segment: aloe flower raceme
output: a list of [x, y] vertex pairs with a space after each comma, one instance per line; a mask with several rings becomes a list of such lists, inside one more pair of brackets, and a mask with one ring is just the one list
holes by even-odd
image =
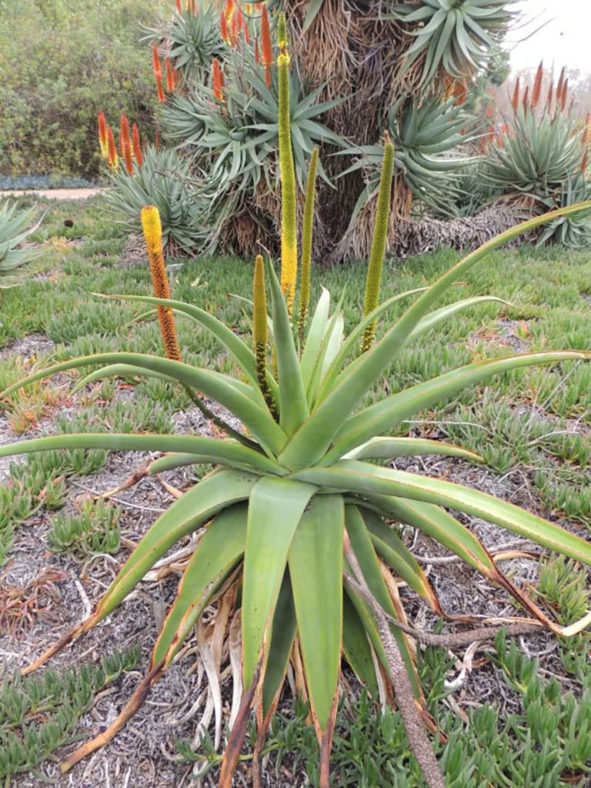
[[218, 101], [223, 102], [225, 101], [224, 92], [224, 80], [223, 73], [217, 58], [214, 58], [212, 65], [212, 88], [214, 96]]
[[153, 71], [157, 89], [158, 99], [162, 104], [166, 101], [163, 86], [163, 75], [161, 62], [158, 50], [158, 46], [155, 42], [153, 45], [152, 57], [153, 65]]
[[266, 6], [263, 6], [261, 18], [261, 38], [262, 60], [265, 70], [265, 77], [267, 88], [270, 88], [271, 84], [271, 73], [270, 68], [274, 61], [272, 44], [271, 40], [269, 18]]
[[[231, 412], [245, 429], [227, 440], [190, 435], [102, 434], [57, 435], [1, 446], [0, 457], [56, 449], [94, 449], [167, 452], [133, 479], [187, 465], [213, 464], [217, 467], [180, 496], [151, 526], [91, 614], [24, 670], [30, 672], [110, 615], [175, 543], [192, 533], [201, 532], [154, 646], [149, 670], [115, 721], [97, 737], [78, 748], [61, 766], [64, 771], [111, 740], [133, 715], [159, 677], [168, 668], [207, 607], [218, 602], [226, 620], [240, 621], [242, 641], [242, 693], [232, 709], [233, 724], [221, 770], [220, 786], [230, 788], [252, 709], [256, 712], [258, 754], [280, 696], [290, 662], [306, 690], [321, 751], [319, 786], [328, 788], [330, 755], [343, 658], [375, 697], [386, 684], [386, 698], [395, 696], [411, 738], [426, 737], [420, 718], [429, 723], [409, 637], [376, 613], [376, 608], [404, 626], [405, 615], [397, 581], [402, 581], [438, 616], [447, 618], [431, 582], [390, 523], [403, 524], [428, 535], [514, 598], [526, 613], [518, 619], [571, 637], [591, 622], [591, 612], [569, 627], [561, 627], [504, 574], [480, 540], [453, 513], [478, 517], [556, 552], [591, 566], [591, 543], [552, 522], [485, 493], [446, 480], [403, 471], [374, 462], [412, 455], [441, 454], [479, 463], [481, 458], [464, 448], [438, 441], [386, 435], [404, 422], [494, 375], [531, 366], [590, 360], [591, 351], [546, 351], [476, 361], [365, 405], [366, 396], [398, 359], [401, 349], [463, 309], [498, 300], [490, 296], [469, 298], [437, 309], [437, 302], [494, 248], [562, 216], [575, 215], [591, 208], [589, 201], [538, 216], [494, 238], [456, 264], [429, 287], [395, 295], [371, 311], [345, 337], [343, 315], [323, 290], [299, 352], [287, 302], [273, 266], [257, 258], [254, 275], [254, 348], [211, 313], [195, 305], [156, 296], [109, 296], [182, 314], [211, 335], [237, 367], [234, 377], [161, 356], [111, 352], [77, 358], [40, 370], [0, 393], [0, 398], [52, 374], [88, 367], [96, 369], [77, 383], [77, 389], [98, 378], [120, 375], [155, 377], [203, 394]], [[367, 327], [385, 316], [394, 302], [412, 298], [412, 304], [361, 357], [355, 353]], [[444, 784], [433, 755], [414, 749], [430, 786]], [[157, 212], [146, 208], [143, 217], [151, 255], [159, 255]], [[270, 314], [265, 322], [265, 278], [269, 287]], [[266, 365], [268, 338], [276, 371]], [[281, 146], [283, 172], [287, 150]]]
[[116, 145], [112, 127], [108, 125], [107, 132], [108, 166], [112, 169], [118, 169], [118, 158]]
[[98, 131], [99, 143], [101, 155], [104, 159], [108, 159], [108, 149], [107, 130], [107, 126], [105, 116], [102, 110], [98, 113]]
[[126, 170], [129, 175], [133, 175], [132, 144], [127, 116], [123, 113], [121, 116], [120, 127], [120, 135], [119, 140], [120, 152], [124, 162]]
[[[155, 297], [161, 299], [170, 299], [170, 287], [164, 261], [161, 222], [158, 209], [153, 205], [142, 208], [141, 219], [148, 255]], [[177, 361], [181, 361], [181, 354], [177, 339], [174, 316], [171, 310], [165, 306], [159, 305], [157, 309], [163, 342], [167, 358]]]
[[141, 144], [139, 131], [138, 127], [135, 122], [132, 127], [132, 142], [133, 154], [135, 158], [137, 163], [138, 169], [141, 169], [143, 162], [143, 157]]
[[279, 25], [279, 45], [280, 51], [277, 62], [279, 77], [279, 154], [282, 197], [281, 252], [281, 287], [291, 313], [297, 280], [298, 264], [297, 235], [297, 188], [291, 140], [289, 81], [289, 65], [290, 61], [286, 33], [285, 17], [281, 15]]

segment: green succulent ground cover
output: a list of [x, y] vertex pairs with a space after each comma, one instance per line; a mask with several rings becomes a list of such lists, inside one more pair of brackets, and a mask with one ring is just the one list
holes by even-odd
[[[510, 703], [491, 697], [483, 707], [470, 710], [468, 723], [459, 718], [443, 702], [447, 693], [444, 684], [450, 665], [444, 650], [426, 649], [421, 662], [431, 710], [449, 739], [438, 746], [449, 785], [558, 785], [561, 778], [588, 779], [591, 756], [584, 743], [591, 713], [591, 669], [586, 658], [591, 643], [586, 635], [555, 651], [554, 677], [537, 671], [537, 663], [509, 640], [490, 654]], [[0, 318], [0, 390], [23, 375], [24, 364], [48, 364], [47, 353], [27, 362], [9, 350], [25, 337], [38, 333], [56, 344], [51, 353], [55, 361], [108, 349], [160, 353], [160, 336], [156, 323], [141, 318], [142, 307], [94, 299], [92, 292], [147, 293], [150, 286], [148, 269], [98, 199], [84, 204], [46, 204], [47, 218], [32, 238], [44, 246], [40, 274], [2, 295]], [[564, 371], [527, 370], [495, 379], [479, 390], [467, 392], [441, 409], [430, 411], [415, 429], [457, 442], [483, 453], [488, 471], [499, 479], [516, 468], [526, 480], [535, 505], [549, 518], [563, 517], [591, 529], [591, 431], [591, 369], [581, 364]], [[493, 293], [516, 305], [514, 309], [485, 304], [463, 312], [404, 351], [397, 379], [387, 375], [382, 385], [390, 394], [424, 378], [479, 358], [506, 354], [512, 350], [541, 350], [551, 347], [583, 349], [591, 347], [591, 258], [586, 252], [527, 248], [493, 253], [485, 264], [458, 285], [454, 299]], [[158, 381], [135, 385], [133, 410], [115, 396], [117, 384], [107, 380], [80, 394], [69, 422], [59, 415], [68, 386], [53, 379], [14, 399], [6, 415], [14, 432], [26, 432], [38, 422], [61, 421], [57, 429], [132, 431], [169, 431], [174, 412], [190, 406], [184, 394]], [[419, 771], [410, 755], [399, 716], [389, 711], [382, 714], [363, 695], [342, 706], [333, 753], [333, 774], [336, 785], [420, 785]], [[35, 454], [11, 468], [9, 484], [0, 485], [0, 561], [7, 561], [19, 524], [41, 509], [60, 510], [69, 478], [95, 472], [106, 461], [104, 452]], [[237, 259], [186, 260], [174, 283], [173, 296], [208, 309], [240, 332], [249, 332], [241, 302], [228, 294], [248, 292], [253, 268]], [[278, 714], [265, 749], [270, 753], [269, 774], [305, 772], [314, 785], [318, 752], [314, 732], [305, 726], [306, 711], [303, 705], [295, 716]], [[565, 624], [578, 619], [587, 606], [584, 573], [570, 564], [556, 561], [543, 570], [537, 589], [538, 599], [554, 607]], [[454, 252], [443, 250], [386, 269], [384, 297], [429, 283], [457, 258]], [[326, 271], [322, 281], [337, 300], [343, 294], [345, 318], [352, 326], [362, 302], [366, 265]], [[190, 362], [205, 366], [222, 360], [217, 347], [194, 325], [178, 319], [179, 340]], [[188, 760], [208, 758], [205, 766], [215, 770], [219, 758], [205, 747], [196, 756], [186, 744], [178, 743], [179, 753]], [[72, 554], [82, 561], [94, 540], [75, 538]], [[157, 393], [161, 407], [155, 410], [147, 392]], [[67, 534], [54, 547], [68, 550]], [[65, 527], [56, 512], [53, 530]], [[7, 744], [0, 738], [0, 764]]]

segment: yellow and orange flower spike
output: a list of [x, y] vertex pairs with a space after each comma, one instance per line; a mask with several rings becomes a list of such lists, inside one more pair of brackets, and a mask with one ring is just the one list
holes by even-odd
[[111, 169], [118, 169], [118, 158], [116, 145], [112, 127], [108, 125], [107, 131], [108, 159], [107, 157], [108, 165]]
[[124, 156], [124, 146], [126, 141], [130, 141], [130, 137], [129, 124], [128, 119], [125, 112], [122, 112], [120, 120], [119, 143], [119, 152], [122, 157]]
[[[156, 298], [170, 299], [171, 295], [169, 282], [165, 266], [162, 239], [162, 229], [160, 215], [157, 206], [150, 205], [142, 208], [141, 213], [141, 222], [147, 249], [154, 294]], [[167, 307], [159, 305], [157, 310], [164, 347], [167, 358], [178, 361], [182, 358], [176, 332], [174, 317], [172, 310]]]
[[169, 56], [166, 56], [165, 62], [166, 72], [166, 77], [167, 93], [173, 93], [175, 89], [176, 85], [176, 75]]
[[102, 110], [98, 114], [98, 133], [99, 143], [101, 155], [104, 159], [108, 159], [108, 152], [107, 129], [106, 119], [104, 114]]
[[262, 62], [265, 67], [265, 76], [267, 89], [271, 87], [271, 75], [270, 68], [274, 61], [273, 50], [270, 33], [270, 29], [268, 13], [266, 6], [263, 6], [261, 21]]
[[292, 309], [297, 281], [298, 263], [297, 236], [297, 189], [291, 137], [289, 68], [290, 61], [287, 38], [285, 16], [281, 14], [278, 27], [280, 50], [277, 62], [279, 78], [279, 109], [278, 116], [279, 156], [282, 197], [281, 212], [281, 286], [290, 314]]
[[135, 122], [132, 127], [132, 141], [133, 153], [137, 163], [138, 169], [141, 169], [143, 162], [143, 157], [138, 126]]
[[124, 112], [121, 117], [120, 132], [120, 137], [119, 141], [120, 145], [120, 152], [124, 162], [126, 170], [130, 176], [133, 174], [132, 148], [128, 119]]
[[222, 70], [216, 57], [214, 56], [212, 66], [212, 87], [215, 98], [221, 102], [225, 102], [224, 91], [224, 79]]

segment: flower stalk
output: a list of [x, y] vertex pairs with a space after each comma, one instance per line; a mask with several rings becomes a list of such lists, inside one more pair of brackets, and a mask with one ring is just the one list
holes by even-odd
[[314, 147], [311, 157], [306, 187], [302, 236], [302, 255], [298, 321], [298, 335], [301, 346], [303, 341], [309, 307], [310, 293], [314, 211], [316, 188], [316, 177], [318, 161], [318, 148]]
[[98, 113], [98, 133], [100, 150], [102, 158], [107, 159], [109, 155], [108, 152], [107, 125], [105, 116], [102, 110]]
[[[154, 297], [164, 299], [171, 299], [170, 287], [164, 261], [162, 237], [162, 229], [160, 215], [157, 206], [150, 205], [142, 208], [141, 213], [141, 222], [147, 249], [153, 286]], [[157, 311], [164, 348], [167, 358], [177, 361], [182, 359], [178, 341], [173, 313], [170, 308], [158, 305]]]
[[[385, 144], [384, 155], [378, 197], [378, 201], [374, 234], [367, 275], [363, 315], [365, 317], [369, 314], [378, 306], [382, 275], [383, 263], [386, 249], [388, 228], [391, 206], [391, 195], [394, 160], [394, 146], [388, 137]], [[366, 329], [363, 336], [361, 348], [361, 353], [368, 351], [371, 347], [375, 338], [377, 320], [373, 321]]]
[[279, 20], [278, 35], [280, 51], [277, 61], [279, 80], [279, 155], [282, 198], [281, 215], [281, 286], [290, 314], [293, 304], [297, 280], [298, 261], [297, 252], [297, 215], [296, 196], [297, 190], [291, 138], [289, 68], [290, 60], [287, 37], [285, 17], [282, 13]]

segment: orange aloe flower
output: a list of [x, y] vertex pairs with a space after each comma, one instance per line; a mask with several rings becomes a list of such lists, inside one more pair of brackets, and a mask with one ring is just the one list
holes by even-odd
[[222, 40], [227, 43], [229, 43], [229, 39], [227, 25], [227, 19], [226, 14], [223, 9], [220, 13], [220, 28]]
[[107, 130], [108, 161], [108, 166], [113, 169], [118, 169], [118, 158], [116, 145], [112, 127], [108, 125]]
[[[153, 286], [154, 297], [167, 299], [171, 297], [169, 281], [165, 267], [162, 238], [162, 229], [160, 215], [157, 207], [152, 205], [141, 208], [141, 222], [147, 249]], [[157, 308], [162, 338], [167, 358], [180, 361], [182, 357], [178, 343], [173, 312], [170, 308], [160, 305]]]
[[255, 38], [255, 51], [254, 49], [255, 62], [260, 65], [260, 60], [261, 60], [260, 56], [260, 52], [258, 38], [259, 37]]
[[173, 67], [169, 56], [166, 56], [165, 62], [166, 70], [166, 81], [167, 89], [166, 87], [168, 93], [173, 93], [175, 89], [176, 85], [176, 78], [175, 71]]
[[137, 163], [138, 169], [141, 169], [143, 163], [143, 159], [140, 138], [138, 126], [135, 122], [132, 127], [132, 141], [133, 153]]
[[129, 141], [130, 137], [129, 124], [128, 119], [124, 111], [121, 115], [120, 123], [119, 144], [119, 152], [122, 157], [124, 154], [124, 145], [126, 141]]
[[538, 105], [541, 93], [542, 82], [544, 73], [543, 68], [543, 61], [541, 61], [539, 65], [537, 70], [533, 89], [531, 105], [532, 109], [535, 109]]
[[176, 0], [176, 7], [179, 14], [182, 14], [181, 1], [182, 0]]
[[270, 32], [269, 18], [266, 6], [264, 6], [262, 11], [261, 22], [262, 61], [265, 66], [270, 66], [274, 61]]
[[214, 56], [212, 67], [212, 86], [214, 95], [217, 100], [221, 102], [225, 102], [224, 93], [224, 79], [222, 70], [217, 59]]
[[165, 103], [165, 98], [162, 81], [162, 67], [158, 51], [158, 47], [156, 43], [153, 44], [153, 53], [152, 57], [153, 61], [153, 70], [158, 94], [158, 98], [161, 103]]
[[520, 90], [520, 79], [518, 76], [517, 78], [512, 98], [512, 105], [514, 112], [517, 112], [519, 100]]
[[251, 38], [247, 20], [245, 20], [243, 26], [243, 31], [245, 42], [248, 45], [252, 44], [251, 43]]
[[108, 151], [107, 130], [107, 126], [105, 116], [102, 110], [98, 113], [98, 130], [99, 142], [101, 154], [103, 158], [108, 159]]

